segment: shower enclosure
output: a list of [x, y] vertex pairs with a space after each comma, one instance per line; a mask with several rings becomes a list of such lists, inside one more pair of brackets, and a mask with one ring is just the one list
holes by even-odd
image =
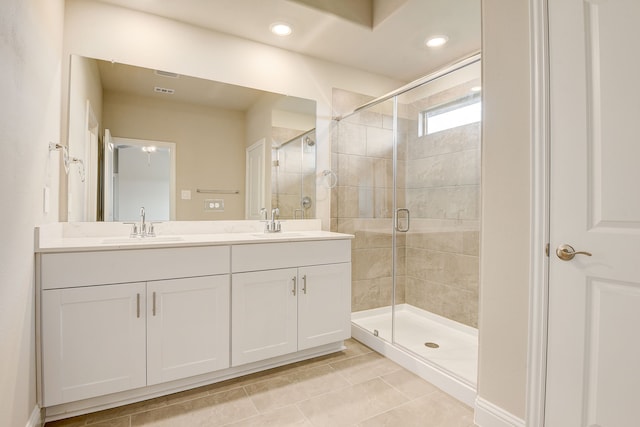
[[366, 105], [335, 121], [333, 148], [333, 167], [337, 170], [338, 184], [334, 190], [333, 230], [356, 235], [352, 245], [352, 336], [404, 365], [469, 404], [474, 402], [476, 381], [479, 256], [480, 166], [480, 57], [475, 56]]
[[315, 217], [314, 199], [316, 191], [316, 142], [315, 129], [311, 129], [288, 140], [272, 148], [271, 201], [271, 207], [279, 209], [281, 219], [302, 219]]

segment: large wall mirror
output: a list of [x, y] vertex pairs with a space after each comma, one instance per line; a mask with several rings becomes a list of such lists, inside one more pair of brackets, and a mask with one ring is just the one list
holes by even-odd
[[[231, 220], [255, 218], [255, 213], [249, 212], [248, 205], [280, 209], [281, 218], [314, 218], [316, 189], [315, 101], [226, 84], [167, 72], [73, 55], [71, 59], [68, 124], [68, 142], [70, 162], [68, 176], [68, 221], [129, 221], [138, 219], [140, 207], [144, 206], [149, 220]], [[250, 148], [261, 147], [260, 165], [250, 161]], [[258, 197], [253, 202], [248, 197]]]

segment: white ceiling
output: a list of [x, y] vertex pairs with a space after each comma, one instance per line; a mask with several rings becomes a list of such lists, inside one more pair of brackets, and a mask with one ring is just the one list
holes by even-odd
[[[480, 50], [480, 0], [408, 0], [399, 6], [397, 10], [373, 28], [288, 0], [100, 0], [107, 3], [146, 12], [278, 47], [408, 82], [425, 75], [444, 65]], [[270, 34], [269, 25], [277, 21], [286, 21], [294, 27], [294, 34], [285, 38]], [[432, 49], [425, 46], [424, 42], [427, 37], [440, 34], [448, 36], [449, 42], [441, 48]]]

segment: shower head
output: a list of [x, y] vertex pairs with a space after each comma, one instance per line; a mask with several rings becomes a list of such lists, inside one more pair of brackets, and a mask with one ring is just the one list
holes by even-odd
[[305, 143], [309, 146], [313, 146], [315, 145], [315, 141], [308, 136], [306, 136], [304, 140]]

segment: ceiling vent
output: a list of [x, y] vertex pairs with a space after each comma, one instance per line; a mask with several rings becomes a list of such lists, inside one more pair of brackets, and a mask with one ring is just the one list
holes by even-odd
[[164, 94], [168, 94], [170, 95], [175, 93], [175, 91], [174, 89], [158, 87], [156, 86], [154, 89], [155, 92]]
[[154, 73], [159, 76], [171, 78], [179, 78], [180, 75], [176, 73], [169, 72], [160, 70], [154, 70]]

